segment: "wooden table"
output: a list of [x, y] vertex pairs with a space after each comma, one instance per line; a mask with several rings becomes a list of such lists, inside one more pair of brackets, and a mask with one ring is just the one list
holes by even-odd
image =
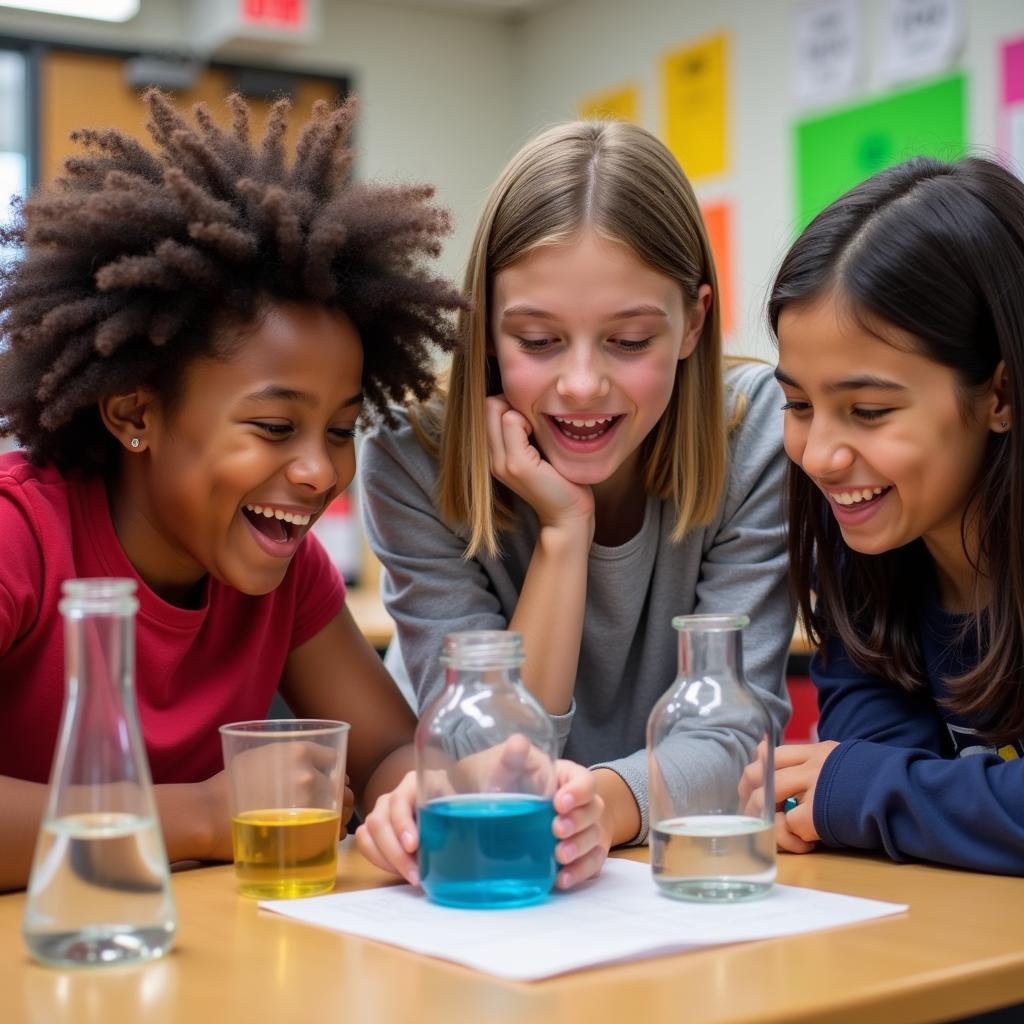
[[[24, 894], [0, 896], [0, 1022], [40, 1024], [220, 1024], [278, 1022], [400, 1024], [591, 1024], [739, 1022], [766, 1024], [894, 1024], [940, 1020], [1024, 1001], [1024, 881], [913, 865], [894, 865], [879, 858], [820, 852], [806, 857], [780, 855], [780, 882], [911, 904], [907, 915], [779, 940], [736, 945], [594, 969], [531, 984], [507, 983], [450, 963], [301, 924], [263, 911], [235, 894], [230, 866], [175, 873], [173, 882], [180, 917], [177, 947], [167, 959], [142, 967], [68, 971], [40, 967], [29, 960], [19, 937]], [[386, 879], [350, 848], [342, 848], [338, 888], [350, 890], [379, 884]], [[646, 849], [628, 855], [646, 858]]]

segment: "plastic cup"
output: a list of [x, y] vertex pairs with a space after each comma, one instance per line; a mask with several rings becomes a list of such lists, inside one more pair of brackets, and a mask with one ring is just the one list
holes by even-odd
[[220, 727], [229, 792], [234, 862], [239, 893], [248, 897], [266, 899], [303, 897], [331, 891], [335, 885], [349, 723], [327, 720], [283, 719], [232, 723]]

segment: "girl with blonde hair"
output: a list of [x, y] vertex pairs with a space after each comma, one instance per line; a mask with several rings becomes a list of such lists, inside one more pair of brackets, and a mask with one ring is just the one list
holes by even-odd
[[[753, 622], [746, 636], [746, 671], [781, 731], [788, 713], [783, 672], [793, 620], [786, 588], [780, 398], [769, 368], [752, 361], [723, 362], [717, 282], [710, 247], [694, 193], [674, 157], [651, 133], [628, 123], [577, 122], [554, 127], [529, 142], [509, 163], [485, 205], [464, 282], [473, 307], [460, 316], [462, 347], [454, 356], [447, 384], [431, 400], [366, 439], [362, 466], [369, 541], [384, 565], [384, 598], [398, 628], [393, 671], [399, 654], [421, 710], [443, 685], [437, 659], [444, 634], [465, 629], [515, 629], [525, 637], [524, 682], [553, 718], [565, 756], [591, 767], [603, 805], [600, 821], [575, 837], [558, 883], [564, 887], [597, 871], [610, 845], [645, 842], [648, 832], [645, 724], [651, 708], [675, 677], [677, 657], [672, 615], [699, 612], [747, 613]], [[413, 782], [379, 803], [360, 834], [361, 847], [378, 862], [414, 879]], [[685, 787], [722, 764], [742, 727], [692, 736], [682, 746], [671, 786]]]

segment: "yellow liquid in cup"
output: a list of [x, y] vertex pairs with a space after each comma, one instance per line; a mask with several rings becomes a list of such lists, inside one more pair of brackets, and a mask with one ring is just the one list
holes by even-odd
[[320, 809], [294, 808], [245, 811], [232, 818], [232, 834], [235, 869], [241, 894], [260, 899], [303, 897], [331, 891], [335, 883], [340, 817], [338, 812]]

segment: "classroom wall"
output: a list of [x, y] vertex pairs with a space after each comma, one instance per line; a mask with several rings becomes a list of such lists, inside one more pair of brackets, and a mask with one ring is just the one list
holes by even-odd
[[[655, 131], [662, 129], [657, 75], [660, 55], [705, 35], [727, 29], [732, 39], [731, 79], [732, 169], [725, 177], [696, 186], [702, 201], [727, 196], [735, 202], [735, 272], [737, 327], [730, 344], [737, 350], [770, 356], [772, 349], [761, 318], [773, 270], [792, 235], [795, 222], [791, 128], [796, 112], [791, 99], [791, 14], [797, 3], [787, 0], [645, 0], [565, 0], [529, 18], [517, 30], [520, 140], [550, 122], [574, 116], [579, 99], [631, 80], [641, 86], [641, 124]], [[996, 145], [997, 43], [1009, 37], [1024, 35], [1024, 3], [1019, 0], [965, 0], [963, 7], [968, 21], [966, 46], [958, 65], [968, 73], [968, 131], [971, 142], [983, 148]], [[863, 0], [866, 37], [870, 58], [859, 100], [883, 94], [879, 59], [885, 0]]]
[[[363, 104], [358, 130], [358, 174], [363, 178], [412, 179], [437, 183], [440, 200], [455, 213], [455, 231], [438, 266], [441, 272], [460, 279], [475, 218], [486, 192], [514, 145], [519, 116], [513, 32], [505, 22], [485, 17], [364, 2], [325, 0], [323, 30], [312, 45], [284, 48], [248, 62], [350, 76]], [[141, 12], [128, 23], [106, 25], [70, 18], [0, 11], [0, 34], [110, 48], [174, 51], [188, 47], [184, 0], [142, 0]]]

